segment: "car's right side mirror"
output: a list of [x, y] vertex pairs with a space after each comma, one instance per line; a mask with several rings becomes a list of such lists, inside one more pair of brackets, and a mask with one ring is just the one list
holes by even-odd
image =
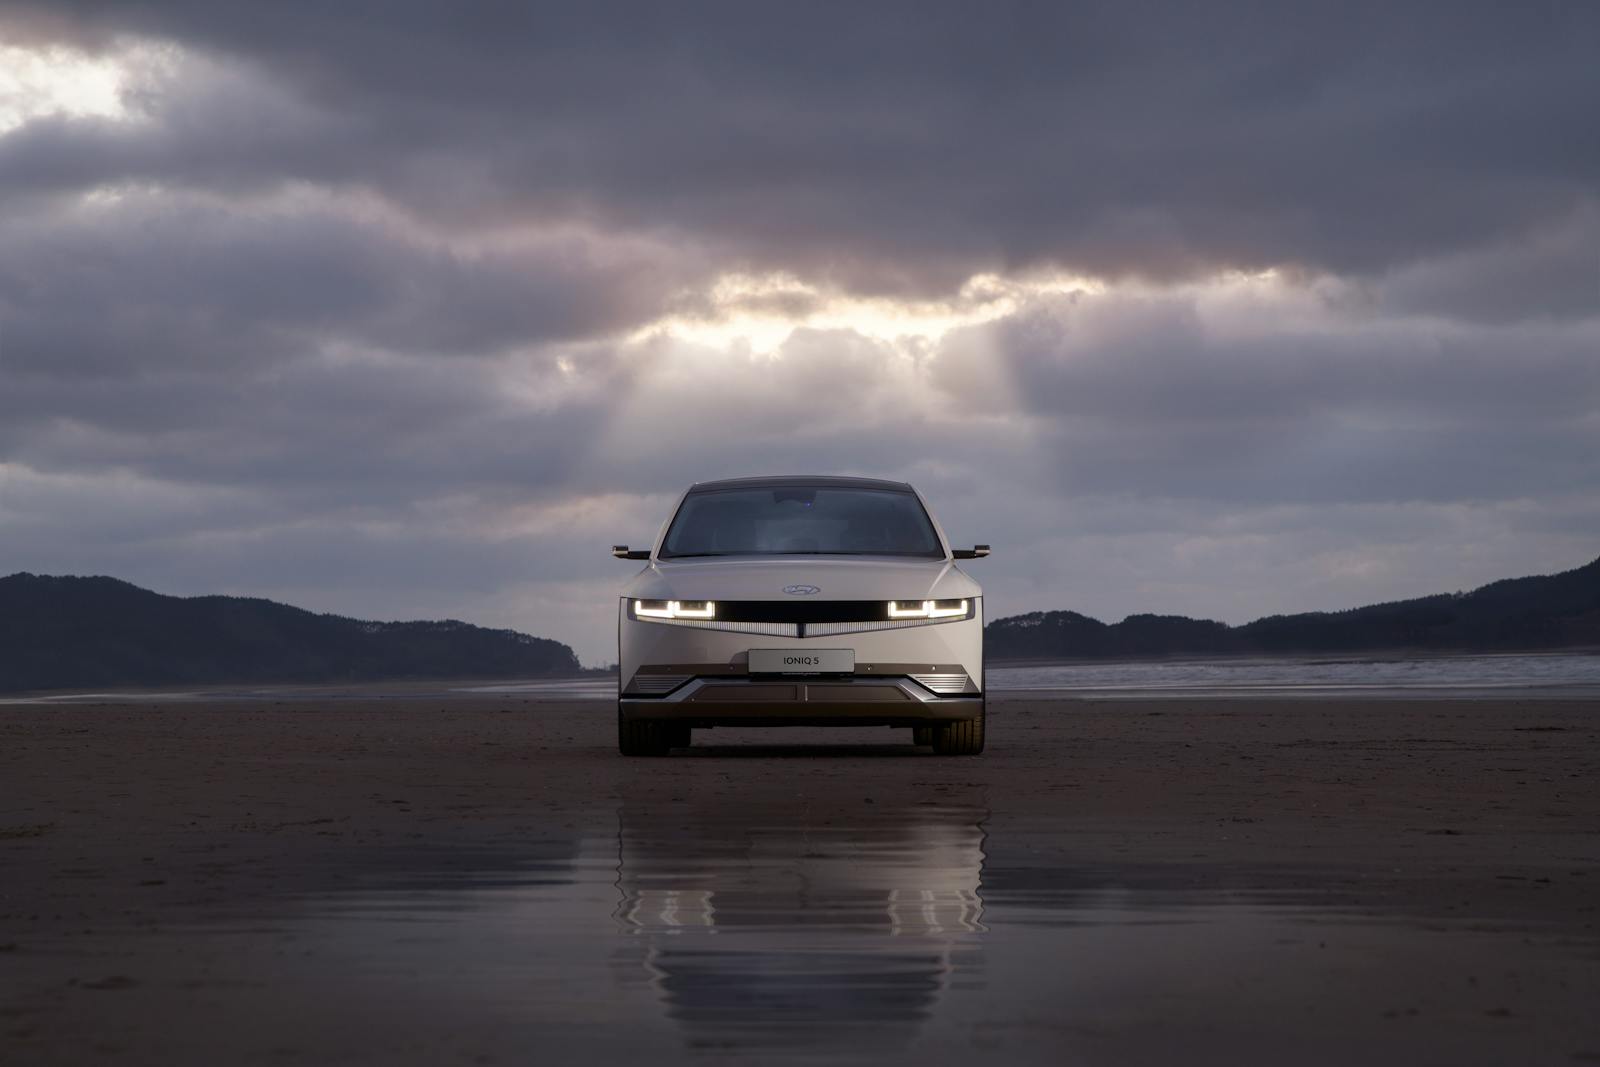
[[650, 550], [631, 550], [625, 545], [613, 545], [611, 551], [612, 555], [618, 559], [631, 560], [648, 560], [650, 556]]
[[974, 559], [988, 557], [991, 551], [990, 545], [985, 544], [979, 544], [970, 549], [958, 549], [952, 551], [952, 557], [956, 559]]

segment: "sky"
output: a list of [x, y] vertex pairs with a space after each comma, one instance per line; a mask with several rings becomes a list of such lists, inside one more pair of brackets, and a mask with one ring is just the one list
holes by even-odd
[[614, 660], [615, 595], [631, 569], [608, 546], [650, 542], [676, 495], [691, 482], [752, 474], [846, 473], [908, 480], [924, 491], [954, 542], [995, 546], [969, 570], [985, 584], [987, 617], [1063, 607], [1112, 621], [1149, 610], [1242, 622], [1267, 613], [1335, 609], [1579, 566], [1600, 554], [1600, 15], [1594, 3], [787, 3], [57, 2], [0, 4], [0, 572], [111, 574], [169, 594], [254, 594], [358, 618], [460, 618], [566, 640], [590, 666]]

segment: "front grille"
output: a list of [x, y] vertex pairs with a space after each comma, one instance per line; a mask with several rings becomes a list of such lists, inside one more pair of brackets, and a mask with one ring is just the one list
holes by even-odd
[[777, 622], [733, 622], [720, 620], [695, 620], [675, 619], [669, 620], [645, 619], [640, 621], [654, 623], [764, 636], [787, 637], [800, 637], [798, 624]]
[[717, 621], [806, 623], [887, 621], [887, 606], [885, 600], [869, 601], [716, 601]]
[[934, 692], [942, 695], [959, 694], [966, 690], [968, 678], [964, 672], [939, 672], [908, 675], [917, 683]]
[[822, 622], [805, 624], [804, 637], [817, 637], [930, 625], [934, 622], [962, 621], [958, 619], [946, 620], [890, 620], [885, 619], [874, 621], [852, 622]]

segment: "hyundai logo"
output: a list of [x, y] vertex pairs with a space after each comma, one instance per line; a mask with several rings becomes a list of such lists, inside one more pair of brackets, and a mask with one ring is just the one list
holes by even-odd
[[797, 584], [784, 587], [783, 591], [785, 594], [801, 596], [818, 594], [820, 592], [820, 588], [816, 586], [807, 584]]

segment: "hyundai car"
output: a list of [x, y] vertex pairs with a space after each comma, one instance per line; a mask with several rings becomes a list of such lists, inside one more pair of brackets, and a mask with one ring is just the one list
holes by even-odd
[[613, 556], [646, 563], [626, 586], [619, 602], [619, 750], [627, 756], [658, 756], [689, 745], [694, 730], [723, 726], [846, 725], [910, 729], [912, 742], [944, 755], [977, 755], [985, 745], [982, 589], [956, 563], [989, 555], [988, 545], [953, 550], [920, 494], [906, 483], [863, 478], [790, 476], [698, 482], [681, 495], [650, 549], [613, 546]]

